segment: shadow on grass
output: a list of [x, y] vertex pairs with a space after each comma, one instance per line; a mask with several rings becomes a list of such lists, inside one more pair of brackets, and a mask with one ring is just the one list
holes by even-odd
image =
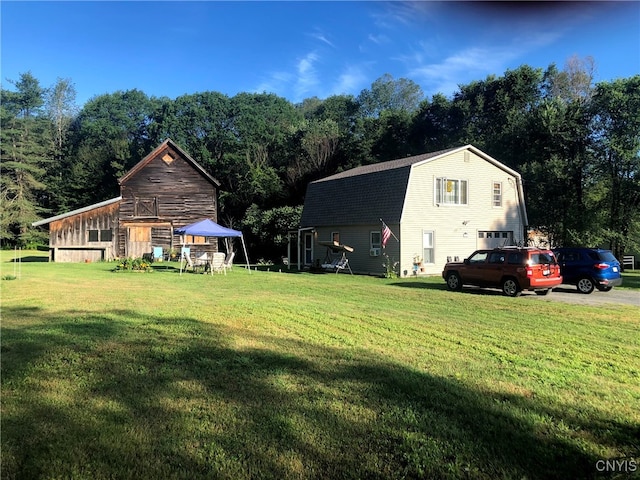
[[26, 263], [41, 262], [45, 263], [49, 262], [49, 260], [48, 256], [25, 256], [18, 259], [12, 259], [6, 261], [9, 263], [16, 263], [21, 262]]
[[[79, 311], [63, 312], [52, 318], [41, 310], [5, 308], [5, 318], [26, 318], [22, 327], [3, 328], [3, 353], [2, 478], [312, 478], [594, 478], [596, 459], [577, 446], [585, 436], [617, 451], [628, 450], [640, 434], [639, 426], [616, 423], [587, 408], [577, 417], [528, 395], [507, 395], [475, 390], [454, 379], [432, 376], [352, 348], [330, 348], [302, 341], [245, 334], [243, 341], [261, 348], [239, 348], [228, 333], [214, 325], [187, 318], [155, 317], [124, 309], [111, 311], [102, 316]], [[576, 432], [576, 444], [558, 435], [556, 429]]]
[[447, 290], [446, 284], [442, 283], [437, 283], [421, 281], [420, 279], [410, 279], [412, 280], [401, 281], [390, 283], [391, 286], [395, 286], [405, 288], [417, 289], [438, 290]]

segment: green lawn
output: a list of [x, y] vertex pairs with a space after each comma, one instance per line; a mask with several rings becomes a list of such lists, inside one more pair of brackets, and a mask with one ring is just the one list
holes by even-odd
[[[237, 266], [227, 275], [177, 274], [177, 264], [163, 263], [152, 273], [112, 273], [113, 263], [57, 264], [38, 262], [42, 254], [28, 251], [19, 267], [11, 262], [14, 252], [1, 252], [2, 352], [1, 479], [171, 479], [450, 478], [454, 479], [629, 478], [597, 470], [598, 460], [624, 459], [628, 468], [640, 460], [640, 308], [618, 305], [595, 307], [538, 301], [533, 294], [512, 299], [497, 295], [447, 292], [440, 278], [397, 280], [345, 275], [247, 271]], [[628, 273], [625, 288], [638, 288], [638, 273]]]

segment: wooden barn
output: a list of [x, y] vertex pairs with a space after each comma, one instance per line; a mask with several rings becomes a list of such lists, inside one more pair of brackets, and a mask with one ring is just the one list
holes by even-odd
[[[134, 258], [149, 255], [161, 248], [164, 256], [181, 245], [181, 239], [173, 233], [175, 229], [205, 218], [217, 220], [219, 182], [183, 150], [168, 138], [119, 180], [121, 196], [36, 222], [32, 225], [49, 228], [50, 261], [73, 262], [108, 260], [130, 257]], [[192, 237], [185, 239], [188, 244], [197, 243], [200, 250], [217, 251], [217, 242], [207, 238]]]

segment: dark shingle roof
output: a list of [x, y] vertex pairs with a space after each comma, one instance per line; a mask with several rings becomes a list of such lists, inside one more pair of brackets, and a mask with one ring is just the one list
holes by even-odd
[[355, 168], [310, 183], [307, 190], [300, 228], [319, 226], [376, 224], [381, 218], [387, 223], [400, 223], [410, 171], [412, 165], [441, 155], [458, 148], [444, 150]]

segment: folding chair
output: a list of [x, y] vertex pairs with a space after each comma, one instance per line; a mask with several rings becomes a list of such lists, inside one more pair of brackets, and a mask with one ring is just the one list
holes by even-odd
[[153, 261], [162, 261], [163, 259], [163, 248], [160, 246], [154, 246], [153, 249]]
[[223, 272], [226, 276], [225, 256], [224, 252], [217, 252], [213, 254], [211, 264], [211, 268], [212, 272], [220, 273]]
[[201, 267], [202, 267], [204, 273], [206, 273], [207, 269], [209, 266], [209, 256], [207, 252], [203, 252], [201, 253], [197, 253], [195, 257], [194, 264], [194, 271]]
[[231, 270], [233, 265], [233, 261], [235, 256], [235, 252], [233, 251], [226, 255], [226, 257], [224, 260], [224, 267], [227, 269]]
[[194, 264], [191, 258], [190, 253], [190, 247], [184, 247], [184, 245], [181, 249], [180, 266], [180, 275], [182, 274], [183, 268], [183, 262], [187, 262], [186, 263], [184, 270], [185, 272], [188, 265], [190, 267], [194, 270]]

